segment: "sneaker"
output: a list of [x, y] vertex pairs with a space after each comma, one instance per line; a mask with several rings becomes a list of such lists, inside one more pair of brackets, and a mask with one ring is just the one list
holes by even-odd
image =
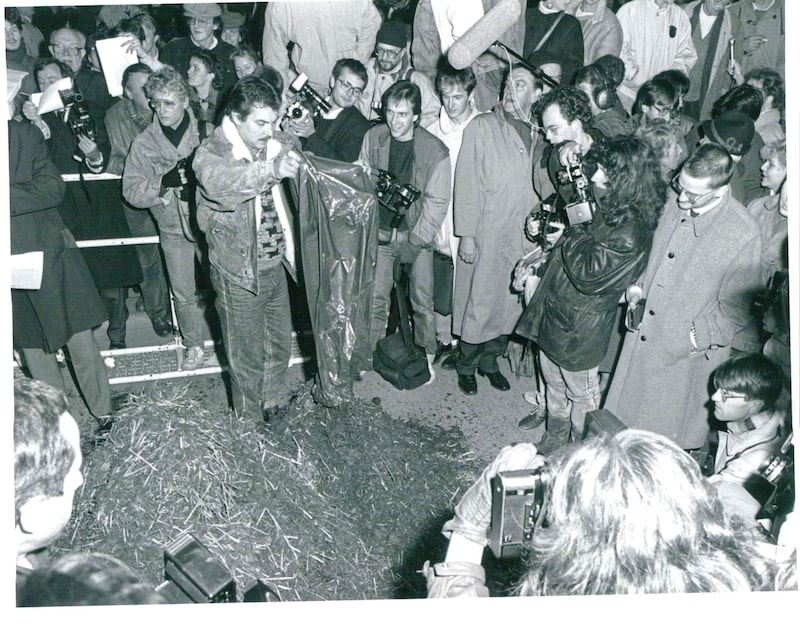
[[204, 352], [202, 346], [195, 346], [187, 349], [184, 356], [181, 366], [181, 370], [192, 370], [196, 369], [202, 365], [204, 360]]

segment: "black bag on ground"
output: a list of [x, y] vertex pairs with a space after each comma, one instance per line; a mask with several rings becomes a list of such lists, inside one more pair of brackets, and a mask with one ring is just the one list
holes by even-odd
[[408, 277], [405, 271], [398, 270], [399, 265], [395, 265], [395, 287], [396, 299], [400, 316], [399, 331], [378, 341], [373, 356], [373, 369], [394, 386], [401, 390], [409, 390], [417, 388], [430, 380], [430, 373], [424, 348], [414, 344], [411, 331], [407, 302], [407, 289]]

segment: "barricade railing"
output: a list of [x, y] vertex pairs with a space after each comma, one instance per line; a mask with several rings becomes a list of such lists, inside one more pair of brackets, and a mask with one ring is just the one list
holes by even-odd
[[[183, 358], [183, 346], [175, 313], [174, 298], [170, 292], [170, 305], [174, 336], [170, 343], [118, 349], [100, 350], [106, 366], [109, 380], [111, 385], [168, 379], [190, 377], [220, 373], [228, 367], [218, 359], [217, 352], [223, 349], [211, 339], [205, 340], [203, 344], [205, 356], [203, 365], [193, 370], [180, 369]], [[152, 236], [112, 238], [75, 241], [77, 246], [82, 249], [114, 246], [156, 244], [160, 242], [159, 235]], [[120, 180], [121, 176], [107, 173], [89, 174], [62, 174], [62, 180], [67, 183], [102, 180]], [[306, 362], [309, 358], [303, 355], [299, 345], [297, 332], [292, 332], [292, 350], [289, 366]]]

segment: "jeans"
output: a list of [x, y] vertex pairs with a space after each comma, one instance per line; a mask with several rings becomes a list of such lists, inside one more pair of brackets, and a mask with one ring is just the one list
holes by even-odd
[[[414, 339], [415, 343], [425, 348], [427, 354], [436, 354], [436, 337], [433, 304], [433, 253], [429, 250], [422, 249], [411, 267], [409, 285], [409, 291], [413, 320]], [[379, 245], [373, 285], [373, 297], [371, 311], [371, 327], [370, 331], [371, 349], [375, 350], [378, 341], [386, 335], [387, 325], [390, 310], [394, 263], [402, 243], [407, 240], [407, 233], [398, 233], [397, 239], [386, 245]]]
[[211, 281], [216, 293], [216, 307], [220, 321], [231, 381], [233, 407], [239, 417], [262, 420], [262, 407], [273, 407], [283, 403], [286, 396], [286, 382], [291, 350], [292, 321], [289, 295], [285, 271], [282, 264], [278, 261], [273, 267], [260, 271], [258, 277], [259, 291], [257, 295], [229, 281], [212, 264], [211, 271]]
[[569, 371], [561, 367], [551, 360], [544, 351], [540, 351], [540, 363], [542, 376], [546, 386], [546, 397], [548, 416], [548, 431], [550, 427], [550, 419], [571, 422], [573, 439], [581, 439], [584, 430], [586, 413], [599, 407], [600, 401], [599, 376], [597, 367], [580, 371]]
[[[135, 245], [136, 252], [142, 269], [143, 279], [139, 286], [147, 315], [152, 320], [172, 319], [168, 303], [168, 293], [163, 263], [160, 250], [157, 244]], [[135, 209], [125, 206], [125, 214], [132, 237], [142, 237], [158, 235], [157, 229], [149, 211]]]
[[163, 252], [174, 303], [177, 320], [184, 346], [188, 348], [202, 345], [202, 317], [196, 296], [196, 284], [195, 259], [201, 260], [201, 252], [198, 243], [190, 241], [181, 233], [161, 232], [160, 243]]

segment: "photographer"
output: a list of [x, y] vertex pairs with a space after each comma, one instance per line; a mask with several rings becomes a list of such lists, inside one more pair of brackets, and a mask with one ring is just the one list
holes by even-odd
[[330, 80], [330, 95], [326, 101], [332, 106], [327, 110], [320, 110], [318, 115], [312, 115], [305, 108], [297, 109], [303, 114], [299, 117], [287, 115], [284, 125], [284, 129], [299, 138], [303, 149], [321, 157], [353, 163], [358, 157], [363, 139], [371, 124], [356, 106], [367, 82], [367, 73], [363, 64], [356, 59], [344, 58], [338, 60], [334, 66]]
[[[594, 202], [593, 218], [587, 222], [570, 224], [551, 251], [540, 283], [517, 325], [515, 332], [539, 345], [541, 371], [546, 387], [548, 421], [546, 433], [538, 444], [540, 452], [547, 455], [580, 435], [583, 431], [586, 412], [599, 408], [600, 398], [598, 366], [605, 356], [616, 319], [617, 304], [629, 283], [644, 271], [652, 242], [652, 236], [666, 198], [666, 189], [656, 159], [649, 147], [639, 139], [623, 136], [594, 143], [586, 158], [596, 167], [591, 179]], [[537, 233], [540, 225], [533, 220], [527, 231]]]
[[626, 429], [613, 436], [603, 435], [545, 461], [531, 444], [506, 447], [459, 501], [454, 518], [445, 524], [442, 531], [450, 540], [445, 563], [424, 566], [429, 598], [488, 596], [480, 560], [490, 532], [491, 506], [491, 479], [500, 471], [541, 468], [545, 463], [543, 478], [547, 485], [542, 512], [536, 517], [526, 571], [515, 591], [521, 595], [580, 595], [775, 590], [777, 563], [758, 533], [737, 518], [727, 516], [714, 490], [689, 455], [663, 436], [640, 430]]
[[417, 84], [404, 80], [393, 84], [383, 95], [383, 107], [387, 122], [373, 127], [365, 134], [359, 161], [373, 171], [384, 170], [392, 173], [400, 185], [412, 185], [421, 192], [421, 197], [413, 202], [398, 226], [393, 227], [397, 214], [383, 204], [379, 205], [379, 240], [374, 282], [370, 337], [372, 352], [380, 338], [386, 335], [395, 262], [410, 265], [410, 294], [415, 342], [425, 348], [432, 380], [435, 376], [432, 366], [437, 346], [433, 305], [433, 262], [432, 247], [446, 214], [451, 192], [449, 151], [441, 141], [419, 126], [421, 111], [421, 95]]
[[[71, 86], [59, 92], [64, 108], [39, 116], [37, 106], [29, 101], [24, 104], [23, 113], [42, 133], [46, 140], [51, 159], [61, 175], [78, 175], [79, 179], [69, 182], [59, 210], [65, 224], [77, 241], [131, 237], [119, 193], [119, 183], [115, 180], [86, 180], [83, 175], [103, 173], [109, 160], [110, 145], [104, 119], [97, 106], [92, 106], [88, 96], [78, 86], [77, 76], [68, 65], [54, 58], [39, 59], [35, 67], [35, 77], [42, 92], [65, 77], [72, 81]], [[126, 288], [140, 283], [142, 279], [141, 268], [135, 250], [130, 246], [109, 246], [83, 249], [82, 253], [108, 312], [109, 321], [106, 333], [112, 350], [125, 348], [127, 318], [129, 314], [126, 305]]]

